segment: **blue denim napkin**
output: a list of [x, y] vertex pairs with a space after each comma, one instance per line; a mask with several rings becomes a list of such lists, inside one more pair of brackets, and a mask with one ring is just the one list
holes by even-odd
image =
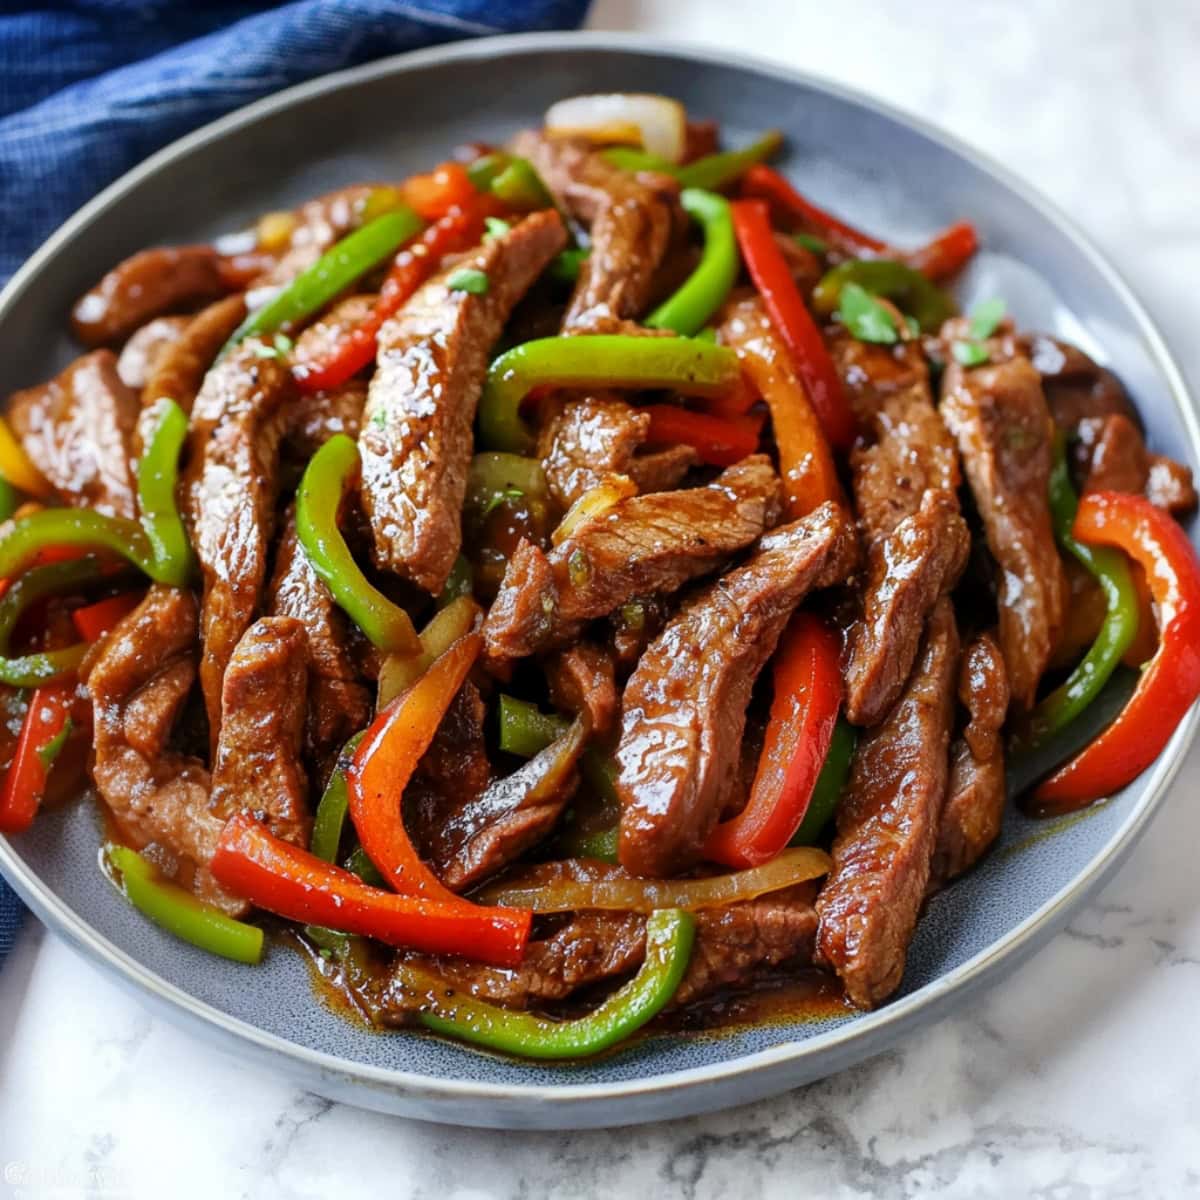
[[[195, 4], [177, 0], [69, 0], [28, 10], [7, 0], [0, 2], [0, 286], [59, 223], [107, 184], [164, 144], [231, 110], [308, 78], [386, 55], [470, 36], [574, 27], [583, 20], [589, 0], [305, 0], [273, 5], [239, 2]], [[20, 902], [0, 878], [0, 962], [11, 947], [21, 915]]]

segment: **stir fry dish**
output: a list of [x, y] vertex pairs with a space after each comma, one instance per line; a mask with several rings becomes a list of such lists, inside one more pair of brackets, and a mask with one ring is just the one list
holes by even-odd
[[976, 230], [960, 222], [919, 246], [892, 244], [817, 206], [770, 165], [780, 134], [722, 149], [718, 127], [663, 96], [613, 95], [565, 99], [506, 146], [468, 144], [425, 175], [345, 187], [209, 244], [146, 249], [116, 266], [74, 305], [71, 328], [86, 352], [52, 380], [11, 394], [0, 429], [0, 683], [5, 712], [0, 830], [19, 836], [45, 806], [93, 794], [105, 817], [100, 865], [127, 902], [182, 939], [243, 964], [301, 948], [319, 976], [376, 1027], [423, 1028], [511, 1055], [559, 1060], [594, 1054], [698, 1006], [820, 971], [843, 1005], [870, 1010], [895, 992], [924, 903], [987, 854], [1011, 803], [1036, 816], [1070, 813], [1114, 793], [1152, 763], [1200, 691], [1200, 564], [1179, 521], [1197, 506], [1190, 469], [1147, 447], [1137, 412], [1117, 378], [1074, 345], [1014, 327], [999, 296], [960, 310], [949, 288], [977, 249]]

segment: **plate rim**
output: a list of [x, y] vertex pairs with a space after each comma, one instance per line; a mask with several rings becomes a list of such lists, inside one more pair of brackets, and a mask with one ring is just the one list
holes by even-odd
[[[76, 914], [17, 856], [8, 839], [0, 835], [0, 869], [18, 894], [45, 925], [97, 965], [116, 974], [172, 1017], [184, 1019], [200, 1033], [233, 1039], [265, 1060], [311, 1079], [386, 1092], [416, 1105], [425, 1100], [439, 1104], [438, 1119], [468, 1123], [440, 1106], [454, 1101], [497, 1102], [505, 1124], [513, 1103], [560, 1108], [559, 1129], [573, 1123], [581, 1107], [607, 1101], [695, 1093], [762, 1072], [774, 1081], [754, 1095], [782, 1091], [809, 1078], [802, 1065], [808, 1060], [829, 1059], [828, 1075], [883, 1051], [921, 1017], [944, 1014], [952, 1003], [1002, 976], [1050, 940], [1127, 857], [1164, 800], [1200, 721], [1200, 706], [1193, 705], [1150, 770], [1142, 797], [1083, 871], [1007, 933], [957, 967], [897, 1001], [802, 1041], [789, 1041], [722, 1062], [614, 1082], [545, 1084], [497, 1083], [434, 1076], [353, 1061], [301, 1045], [227, 1014], [158, 976]], [[68, 218], [16, 271], [0, 293], [0, 323], [60, 247], [157, 171], [259, 119], [330, 92], [439, 63], [563, 51], [613, 51], [726, 66], [824, 92], [912, 129], [1008, 187], [1069, 239], [1125, 305], [1154, 365], [1161, 373], [1196, 457], [1200, 459], [1200, 422], [1182, 372], [1151, 315], [1120, 272], [1067, 214], [1018, 174], [923, 116], [823, 75], [702, 43], [623, 32], [591, 30], [510, 34], [453, 42], [398, 54], [308, 80], [245, 105], [173, 141], [115, 180]], [[698, 1095], [698, 1102], [673, 1109], [672, 1116], [722, 1106]], [[643, 1108], [624, 1114], [631, 1123], [663, 1115]]]

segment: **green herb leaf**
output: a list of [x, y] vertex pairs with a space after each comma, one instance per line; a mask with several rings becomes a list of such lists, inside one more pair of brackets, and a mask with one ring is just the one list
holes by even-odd
[[490, 216], [485, 219], [485, 233], [484, 240], [491, 240], [505, 236], [511, 231], [512, 227], [509, 222], [501, 218]]
[[258, 359], [275, 359], [279, 357], [279, 351], [275, 346], [266, 344], [257, 340], [250, 340], [246, 343], [252, 352]]
[[53, 764], [64, 747], [73, 730], [73, 720], [68, 716], [62, 729], [48, 742], [37, 749], [37, 755], [42, 765], [44, 770], [48, 771]]
[[792, 235], [793, 240], [803, 247], [818, 255], [825, 255], [828, 250], [828, 245], [823, 239], [807, 233], [799, 232]]
[[524, 491], [518, 488], [512, 487], [493, 493], [489, 498], [481, 514], [484, 519], [497, 508], [509, 501], [522, 499], [525, 495]]
[[274, 336], [273, 345], [278, 355], [286, 355], [292, 351], [294, 345], [293, 340], [280, 332]]
[[1005, 300], [995, 297], [981, 302], [972, 309], [969, 315], [969, 329], [972, 337], [979, 340], [987, 339], [994, 333], [1006, 314], [1007, 310]]
[[968, 367], [978, 366], [988, 362], [990, 357], [987, 347], [979, 341], [962, 339], [954, 341], [951, 347], [952, 354], [959, 363]]
[[917, 318], [911, 315], [906, 315], [905, 318], [906, 325], [913, 336], [918, 336], [921, 332], [921, 326]]
[[859, 340], [879, 344], [894, 344], [900, 339], [892, 313], [858, 283], [847, 283], [842, 289], [839, 302], [839, 314], [843, 325]]
[[451, 290], [460, 291], [475, 295], [482, 295], [487, 293], [489, 288], [489, 280], [487, 275], [484, 271], [474, 268], [464, 268], [454, 272], [447, 280], [447, 285]]

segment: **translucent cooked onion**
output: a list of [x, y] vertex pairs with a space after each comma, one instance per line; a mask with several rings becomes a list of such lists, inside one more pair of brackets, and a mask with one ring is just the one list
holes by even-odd
[[686, 152], [686, 110], [677, 100], [653, 94], [612, 93], [577, 96], [559, 101], [547, 109], [544, 126], [552, 133], [581, 135], [599, 143], [641, 144], [644, 149], [673, 163], [681, 162]]
[[831, 869], [831, 860], [825, 852], [813, 847], [788, 848], [769, 863], [743, 871], [700, 878], [669, 880], [642, 879], [628, 875], [621, 868], [590, 860], [574, 859], [544, 863], [485, 887], [474, 899], [483, 904], [527, 908], [539, 914], [594, 909], [648, 912], [665, 908], [702, 909], [729, 905], [824, 876]]
[[551, 535], [552, 544], [558, 546], [582, 524], [606, 511], [620, 501], [636, 494], [637, 488], [631, 479], [622, 475], [612, 475], [583, 494], [573, 503]]

